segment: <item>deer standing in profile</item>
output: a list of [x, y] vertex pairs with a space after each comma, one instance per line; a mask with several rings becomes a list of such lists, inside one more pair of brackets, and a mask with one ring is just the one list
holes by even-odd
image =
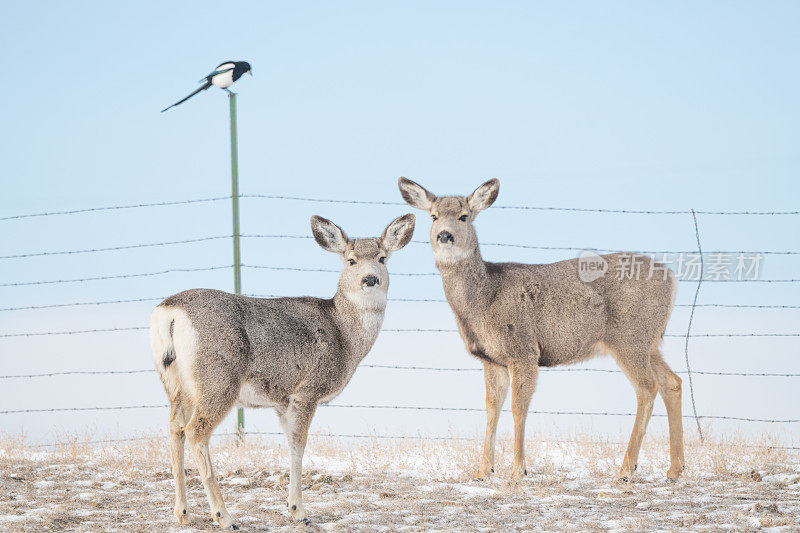
[[155, 365], [171, 404], [169, 425], [171, 462], [176, 491], [174, 511], [180, 523], [187, 523], [187, 510], [184, 465], [184, 441], [188, 438], [215, 521], [224, 528], [237, 529], [225, 507], [207, 446], [212, 432], [236, 404], [245, 407], [271, 407], [276, 410], [289, 444], [291, 459], [288, 507], [292, 518], [308, 523], [301, 496], [302, 459], [310, 424], [318, 404], [329, 401], [341, 392], [373, 345], [380, 331], [386, 305], [389, 280], [386, 262], [391, 253], [402, 248], [410, 241], [414, 228], [414, 214], [405, 214], [388, 225], [380, 238], [350, 239], [335, 223], [318, 216], [311, 217], [311, 226], [315, 240], [324, 249], [338, 254], [344, 263], [335, 295], [330, 299], [306, 297], [265, 299], [247, 297], [209, 289], [194, 289], [171, 296], [158, 305], [152, 314], [150, 336]]
[[633, 254], [612, 254], [600, 256], [612, 273], [628, 258], [638, 261], [643, 269], [660, 270], [661, 274], [647, 279], [621, 279], [615, 274], [603, 275], [589, 282], [579, 279], [579, 259], [547, 264], [493, 263], [482, 260], [474, 223], [477, 214], [492, 205], [499, 193], [499, 180], [486, 181], [470, 195], [437, 197], [415, 182], [400, 177], [399, 188], [403, 199], [412, 206], [428, 212], [433, 220], [430, 236], [436, 265], [440, 272], [446, 297], [455, 315], [459, 331], [468, 351], [483, 362], [486, 388], [487, 427], [478, 477], [487, 478], [494, 470], [494, 451], [498, 418], [509, 388], [515, 433], [513, 481], [526, 474], [524, 443], [526, 417], [537, 380], [538, 368], [581, 362], [599, 354], [610, 353], [633, 385], [637, 400], [637, 411], [633, 429], [619, 475], [620, 480], [631, 480], [657, 392], [661, 393], [668, 415], [671, 463], [667, 473], [668, 480], [676, 481], [684, 468], [683, 436], [681, 412], [681, 380], [665, 363], [659, 348], [673, 306], [677, 284], [672, 271], [646, 257]]

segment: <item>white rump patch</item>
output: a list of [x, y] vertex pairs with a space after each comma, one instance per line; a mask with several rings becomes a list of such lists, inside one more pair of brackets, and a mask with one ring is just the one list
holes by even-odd
[[[168, 306], [157, 306], [151, 316], [150, 339], [155, 365], [170, 398], [174, 397], [179, 392], [186, 396], [188, 400], [194, 402], [196, 393], [196, 387], [193, 374], [193, 369], [197, 348], [197, 334], [187, 314], [181, 308]], [[171, 339], [175, 355], [175, 360], [165, 368], [163, 362], [164, 355]], [[172, 335], [169, 339], [170, 324], [172, 324]]]

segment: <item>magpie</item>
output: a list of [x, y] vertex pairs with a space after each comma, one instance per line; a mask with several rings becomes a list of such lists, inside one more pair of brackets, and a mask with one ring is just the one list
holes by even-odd
[[213, 85], [229, 92], [232, 92], [227, 88], [234, 84], [242, 75], [249, 72], [252, 77], [252, 70], [250, 64], [245, 61], [226, 61], [217, 66], [217, 68], [199, 81], [204, 84], [193, 92], [181, 100], [162, 110], [162, 113], [171, 108], [181, 104], [200, 92], [208, 89]]

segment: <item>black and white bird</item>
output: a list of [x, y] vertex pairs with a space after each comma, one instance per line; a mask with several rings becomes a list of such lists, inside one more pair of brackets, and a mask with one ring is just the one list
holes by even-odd
[[202, 91], [209, 89], [212, 85], [231, 92], [228, 88], [234, 84], [238, 79], [246, 73], [252, 74], [252, 70], [250, 64], [245, 61], [226, 61], [217, 66], [212, 72], [199, 81], [204, 84], [193, 92], [181, 100], [162, 110], [162, 113], [171, 108], [181, 104]]

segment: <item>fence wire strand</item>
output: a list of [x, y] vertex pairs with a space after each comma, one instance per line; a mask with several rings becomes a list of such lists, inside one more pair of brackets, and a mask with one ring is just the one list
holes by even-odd
[[182, 273], [212, 271], [217, 270], [233, 268], [233, 265], [223, 265], [221, 266], [202, 267], [190, 268], [172, 268], [154, 272], [136, 273], [130, 273], [92, 277], [68, 279], [48, 280], [42, 280], [21, 282], [1, 283], [0, 287], [28, 286], [69, 283], [93, 281], [134, 278], [157, 276], [172, 273]]
[[[31, 337], [86, 334], [143, 330], [149, 330], [149, 326], [123, 326], [117, 327], [71, 330], [51, 331], [20, 332], [0, 334], [0, 338]], [[690, 334], [689, 337], [698, 338], [716, 338], [773, 337], [800, 337], [800, 333], [795, 332], [779, 333], [768, 332], [764, 333], [752, 332], [750, 333], [700, 333]], [[418, 333], [458, 333], [458, 329], [440, 328], [383, 328], [380, 332], [401, 333], [420, 332]], [[686, 334], [664, 334], [664, 338], [686, 338]]]
[[[0, 256], [0, 260], [67, 255], [73, 255], [104, 252], [160, 247], [198, 243], [232, 238], [232, 235], [216, 235], [195, 238], [147, 243], [140, 243], [81, 249], [41, 251], [22, 253]], [[504, 247], [536, 250], [559, 251], [592, 251], [602, 253], [636, 253], [650, 255], [669, 255], [690, 254], [695, 255], [697, 251], [653, 251], [641, 250], [637, 251], [590, 247], [575, 247], [532, 245], [496, 242], [481, 242], [482, 246]], [[718, 250], [705, 252], [704, 255], [722, 255], [753, 254], [770, 255], [800, 255], [800, 251], [790, 251], [768, 250], [763, 251], [741, 250], [734, 250], [726, 251]], [[241, 238], [299, 239], [312, 239], [310, 235], [270, 234], [241, 234]], [[429, 245], [429, 241], [421, 240], [411, 240], [413, 244]]]
[[[67, 210], [61, 210], [13, 215], [0, 217], [0, 221], [16, 220], [30, 218], [132, 209], [206, 203], [211, 203], [226, 200], [231, 200], [231, 195], [194, 199], [116, 205]], [[689, 213], [688, 209], [676, 210], [641, 210], [545, 206], [519, 205], [501, 205], [494, 205], [492, 209], [593, 213], [649, 215], [685, 215]], [[320, 198], [286, 195], [248, 194], [239, 194], [238, 198], [262, 199], [352, 205], [405, 206], [405, 202]], [[697, 210], [696, 213], [704, 215], [739, 216], [783, 216], [800, 215], [800, 211], [786, 210], [759, 211], [753, 210]]]
[[[309, 438], [346, 438], [369, 439], [408, 440], [454, 441], [481, 442], [481, 437], [473, 437], [426, 435], [379, 434], [365, 433], [310, 433]], [[82, 441], [69, 440], [50, 443], [41, 443], [25, 445], [32, 448], [52, 448], [104, 444], [115, 444], [146, 441], [167, 441], [168, 435], [151, 435], [153, 436], [128, 437]], [[724, 443], [726, 447], [742, 449], [795, 450], [800, 450], [800, 446], [762, 445], [752, 445]], [[275, 436], [283, 438], [285, 434], [279, 431], [248, 431], [243, 436]], [[240, 437], [240, 433], [232, 432], [221, 432], [212, 434], [212, 438], [229, 437]], [[628, 443], [605, 440], [596, 440], [595, 444], [601, 445], [624, 446]], [[573, 444], [575, 440], [561, 439], [551, 439], [560, 444]]]
[[121, 245], [106, 247], [71, 250], [47, 251], [19, 254], [0, 256], [0, 260], [9, 259], [65, 255], [71, 255], [112, 251], [117, 251], [146, 248], [198, 243], [232, 238], [231, 234], [205, 237], [150, 243], [140, 243], [128, 245]]
[[698, 251], [700, 255], [700, 274], [698, 278], [685, 336], [684, 352], [689, 385], [691, 402], [694, 416], [701, 443], [703, 440], [703, 434], [697, 412], [692, 375], [689, 358], [689, 340], [691, 336], [691, 331], [695, 308], [703, 279], [704, 263], [697, 219], [694, 209], [691, 213], [692, 214]]
[[[144, 404], [140, 405], [106, 406], [72, 407], [38, 408], [9, 410], [0, 410], [0, 415], [65, 412], [106, 411], [134, 410], [143, 409], [162, 409], [169, 408], [169, 404]], [[355, 404], [320, 404], [321, 408], [365, 409], [378, 410], [421, 411], [454, 412], [485, 412], [485, 408], [470, 407], [426, 406], [392, 405]], [[529, 410], [527, 414], [563, 416], [596, 416], [629, 417], [635, 416], [635, 413], [595, 411], [533, 410]], [[718, 415], [698, 415], [698, 419], [738, 421], [766, 423], [799, 423], [800, 419], [772, 419]], [[666, 418], [667, 414], [655, 413], [653, 417]], [[502, 409], [502, 413], [511, 413], [511, 409]], [[682, 418], [693, 418], [692, 416], [686, 415]]]
[[[233, 268], [233, 264], [217, 266], [186, 268], [172, 268], [158, 271], [139, 273], [128, 273], [80, 278], [48, 280], [40, 280], [16, 282], [0, 283], [0, 287], [30, 286], [84, 282], [157, 276], [166, 274], [210, 271]], [[264, 265], [240, 264], [241, 268], [260, 269], [279, 271], [339, 273], [342, 270], [318, 268], [292, 267]], [[703, 283], [800, 283], [800, 279], [789, 278], [782, 279], [703, 279]], [[418, 277], [436, 277], [441, 275], [437, 272], [392, 272], [391, 276]], [[695, 279], [679, 279], [678, 283], [697, 283]]]
[[220, 197], [215, 197], [195, 199], [132, 204], [96, 207], [71, 210], [52, 211], [26, 214], [15, 215], [0, 217], [0, 221], [15, 220], [28, 218], [78, 214], [83, 213], [106, 211], [113, 211], [140, 208], [169, 206], [193, 204], [214, 202], [224, 200], [228, 200], [232, 196], [224, 196]]
[[[168, 296], [155, 297], [86, 301], [82, 301], [6, 307], [0, 307], [0, 312], [44, 309], [79, 306], [92, 306], [159, 301], [164, 299]], [[800, 305], [781, 305], [747, 304], [699, 303], [695, 306], [688, 304], [675, 304], [674, 307], [681, 308], [719, 308], [742, 309], [800, 309]], [[398, 297], [387, 299], [391, 302], [436, 303], [447, 303], [447, 299], [427, 298], [411, 298]], [[290, 295], [262, 294], [245, 294], [244, 296], [259, 298], [275, 298], [290, 297]]]
[[[0, 375], [0, 379], [13, 379], [51, 377], [78, 375], [113, 375], [154, 374], [154, 368], [146, 369], [116, 370], [91, 371], [77, 370], [22, 374]], [[361, 364], [357, 368], [376, 369], [387, 369], [417, 371], [446, 372], [454, 372], [458, 373], [469, 372], [482, 373], [485, 369], [477, 367], [446, 367], [412, 366], [377, 364]], [[693, 375], [725, 376], [738, 377], [779, 377], [783, 378], [800, 377], [800, 373], [747, 372], [698, 371], [692, 370]], [[548, 373], [581, 372], [617, 374], [623, 374], [622, 370], [577, 367], [577, 368], [543, 367], [539, 370]], [[686, 374], [686, 371], [676, 371], [677, 374]]]

